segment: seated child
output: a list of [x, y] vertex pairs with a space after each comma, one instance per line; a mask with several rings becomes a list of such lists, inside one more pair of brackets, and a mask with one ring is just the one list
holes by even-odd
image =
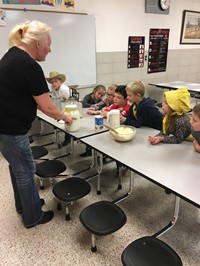
[[191, 132], [191, 128], [189, 116], [186, 113], [190, 111], [190, 93], [185, 88], [181, 88], [173, 91], [168, 91], [164, 93], [164, 100], [162, 104], [162, 109], [165, 115], [163, 119], [163, 123], [162, 130], [158, 135], [154, 136], [149, 136], [148, 139], [151, 144], [157, 144], [161, 142], [166, 143], [180, 143], [190, 137]]
[[101, 101], [103, 96], [104, 96], [106, 92], [106, 88], [102, 85], [98, 85], [93, 89], [92, 93], [86, 95], [83, 100], [82, 102], [83, 106], [83, 108], [87, 108], [94, 104], [95, 104]]
[[101, 110], [106, 107], [111, 106], [109, 105], [113, 104], [114, 100], [115, 90], [117, 86], [118, 85], [112, 85], [108, 87], [106, 94], [106, 98], [101, 100], [101, 101], [97, 103], [90, 106], [88, 111], [87, 112], [88, 114], [95, 115], [101, 114]]
[[[66, 77], [64, 74], [60, 74], [57, 72], [53, 71], [49, 73], [49, 77], [45, 79], [51, 84], [51, 92], [52, 92], [54, 96], [58, 97], [62, 100], [60, 101], [67, 101], [71, 94], [71, 91], [69, 87], [62, 83], [64, 83], [66, 79]], [[69, 135], [66, 132], [65, 137], [65, 139], [62, 144], [62, 146], [65, 146], [70, 143], [71, 139]]]
[[115, 90], [114, 103], [104, 109], [101, 114], [102, 114], [103, 117], [107, 117], [107, 113], [112, 110], [116, 109], [120, 110], [120, 116], [121, 122], [124, 122], [126, 116], [127, 116], [130, 106], [131, 105], [127, 103], [127, 99], [126, 86], [120, 85], [121, 86], [117, 86], [116, 90]]
[[133, 126], [137, 128], [143, 126], [145, 126], [153, 128], [160, 130], [162, 129], [162, 124], [163, 114], [159, 111], [154, 102], [152, 99], [144, 97], [145, 92], [145, 88], [144, 84], [140, 81], [136, 81], [129, 83], [126, 88], [127, 94], [127, 98], [130, 103], [132, 103], [131, 107], [130, 107], [128, 115], [124, 123], [125, 125], [129, 125]]
[[[127, 97], [126, 86], [122, 85], [119, 86], [118, 85], [115, 91], [114, 102], [114, 103], [108, 107], [103, 110], [101, 114], [104, 116], [102, 117], [107, 117], [107, 113], [112, 110], [116, 109], [120, 110], [120, 122], [123, 123], [127, 116], [129, 111], [130, 105], [131, 104], [127, 103]], [[119, 172], [119, 167], [122, 167], [122, 164], [117, 162], [116, 162], [118, 170]], [[124, 168], [122, 175], [128, 170], [128, 168]]]
[[49, 73], [49, 77], [45, 79], [51, 84], [51, 91], [55, 96], [60, 98], [62, 102], [63, 101], [66, 101], [70, 97], [71, 91], [69, 87], [64, 84], [63, 84], [66, 79], [66, 76], [64, 74], [60, 74], [57, 72], [54, 71]]
[[[82, 103], [84, 108], [91, 107], [91, 106], [96, 104], [102, 101], [102, 97], [104, 96], [106, 92], [106, 88], [102, 85], [98, 85], [93, 89], [92, 93], [86, 95], [83, 100]], [[92, 154], [91, 147], [90, 149], [87, 145], [84, 153], [80, 154], [81, 157], [85, 157], [93, 155]]]
[[190, 122], [192, 129], [192, 134], [194, 138], [193, 145], [194, 149], [199, 153], [200, 153], [200, 104], [197, 104], [193, 109], [192, 116], [190, 120]]
[[[127, 98], [126, 89], [125, 91], [126, 86], [117, 86], [117, 88], [115, 90], [114, 103], [110, 105], [111, 106], [105, 108], [101, 114], [105, 117], [107, 116], [107, 112], [114, 109], [119, 109], [122, 118], [121, 119], [127, 115], [128, 111], [128, 110], [130, 106], [131, 105], [127, 104]], [[81, 157], [85, 157], [93, 155], [92, 154], [91, 149], [87, 146], [86, 145], [86, 150], [84, 153], [80, 154]]]

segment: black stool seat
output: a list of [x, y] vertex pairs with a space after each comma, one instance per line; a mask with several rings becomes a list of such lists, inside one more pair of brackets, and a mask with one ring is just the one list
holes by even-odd
[[[53, 189], [53, 193], [58, 200], [57, 210], [58, 209], [59, 211], [62, 207], [60, 203], [60, 201], [63, 201], [68, 202], [72, 204], [75, 201], [87, 195], [91, 190], [91, 188], [88, 182], [85, 180], [81, 178], [77, 177], [72, 177], [61, 181], [54, 185], [52, 191]], [[70, 220], [69, 208], [66, 205], [66, 213], [65, 218], [66, 220]]]
[[[122, 209], [113, 203], [112, 202], [104, 201], [99, 201], [88, 206], [84, 209], [82, 211], [80, 214], [80, 220], [83, 226], [90, 232], [94, 235], [97, 235], [102, 236], [110, 234], [120, 229], [126, 222], [126, 216]], [[92, 236], [92, 245], [91, 249], [94, 253], [97, 250], [95, 245], [94, 236]]]
[[48, 154], [48, 151], [45, 147], [41, 146], [31, 146], [32, 153], [33, 155], [33, 159], [35, 159], [35, 160], [40, 158]]
[[176, 252], [169, 246], [162, 241], [154, 237], [143, 237], [134, 241], [126, 247], [122, 254], [122, 262], [124, 266], [182, 266], [182, 262], [180, 258]]
[[58, 175], [66, 170], [66, 167], [64, 163], [58, 160], [49, 160], [36, 164], [36, 175], [40, 176], [38, 177], [47, 178], [54, 177], [58, 176]]
[[29, 143], [33, 143], [33, 141], [34, 141], [32, 136], [29, 136]]
[[81, 178], [77, 177], [70, 177], [72, 178], [68, 178], [59, 182], [53, 186], [53, 192], [56, 197], [61, 200], [69, 202], [70, 201], [74, 201], [83, 197], [87, 195], [91, 190], [91, 188], [88, 182], [85, 180]]

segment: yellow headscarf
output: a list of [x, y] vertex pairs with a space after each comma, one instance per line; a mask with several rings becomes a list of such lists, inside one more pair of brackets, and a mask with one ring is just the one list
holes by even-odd
[[[171, 91], [168, 91], [164, 93], [165, 98], [168, 105], [169, 105], [173, 112], [170, 115], [170, 116], [175, 115], [181, 115], [186, 113], [190, 111], [191, 107], [190, 106], [190, 94], [187, 89], [183, 88], [179, 88], [179, 89]], [[166, 133], [167, 129], [167, 119], [169, 119], [169, 115], [165, 115], [163, 119], [163, 132]]]
[[191, 107], [190, 106], [190, 94], [187, 89], [183, 88], [179, 88], [179, 89], [171, 91], [168, 91], [164, 93], [165, 98], [167, 102], [170, 107], [177, 115], [181, 115], [190, 111]]

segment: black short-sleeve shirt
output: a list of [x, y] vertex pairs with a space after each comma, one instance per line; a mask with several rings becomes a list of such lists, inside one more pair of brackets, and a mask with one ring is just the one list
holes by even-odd
[[30, 128], [32, 121], [36, 118], [37, 105], [33, 97], [49, 92], [48, 86], [42, 69], [40, 65], [36, 61], [32, 59], [30, 55], [22, 50], [16, 47], [11, 47], [7, 52], [0, 61], [0, 134], [8, 134], [15, 135], [26, 134]]

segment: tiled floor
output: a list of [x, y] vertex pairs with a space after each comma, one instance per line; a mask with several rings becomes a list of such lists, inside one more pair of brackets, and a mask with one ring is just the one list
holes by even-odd
[[[21, 221], [21, 217], [15, 211], [11, 186], [6, 162], [0, 154], [0, 171], [1, 175], [0, 198], [0, 207], [1, 211], [0, 224], [0, 237], [1, 241], [0, 250], [0, 265], [9, 266], [31, 266], [36, 265], [49, 266], [53, 265], [66, 266], [78, 265], [83, 266], [121, 266], [121, 254], [123, 250], [131, 241], [145, 235], [150, 235], [156, 232], [163, 227], [170, 221], [173, 211], [174, 196], [166, 194], [164, 190], [135, 174], [135, 187], [132, 195], [128, 199], [118, 204], [125, 212], [127, 216], [127, 223], [118, 231], [111, 235], [97, 238], [97, 252], [93, 254], [90, 250], [90, 235], [81, 225], [78, 217], [81, 210], [90, 203], [104, 199], [108, 200], [112, 200], [123, 194], [127, 191], [129, 180], [129, 170], [123, 178], [123, 187], [121, 191], [117, 190], [118, 181], [117, 177], [116, 164], [113, 162], [105, 165], [102, 174], [102, 195], [96, 195], [96, 180], [94, 179], [89, 181], [92, 187], [91, 193], [71, 206], [71, 221], [65, 221], [65, 208], [61, 211], [56, 210], [56, 202], [51, 190], [50, 184], [45, 181], [45, 190], [40, 190], [40, 194], [45, 200], [44, 210], [52, 209], [55, 213], [54, 219], [50, 222], [44, 225], [39, 225], [31, 229], [25, 229]], [[175, 249], [182, 259], [184, 266], [200, 266], [200, 213], [198, 209], [186, 202], [181, 201], [180, 216], [174, 228], [160, 238]], [[83, 151], [83, 145], [76, 144], [74, 154], [62, 159], [68, 166], [67, 173], [75, 172], [79, 169], [84, 168], [90, 164], [91, 157], [83, 159], [77, 155]], [[65, 152], [68, 147], [64, 147], [58, 151], [56, 145], [48, 146], [49, 156], [53, 157]], [[80, 176], [88, 176], [88, 172]], [[34, 144], [41, 141], [37, 139]]]

